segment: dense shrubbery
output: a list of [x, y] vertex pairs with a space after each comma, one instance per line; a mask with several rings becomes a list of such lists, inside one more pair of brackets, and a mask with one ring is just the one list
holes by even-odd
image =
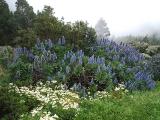
[[22, 48], [14, 48], [14, 54], [13, 61], [9, 68], [11, 75], [12, 81], [19, 85], [28, 85], [32, 84], [33, 85], [40, 81], [49, 81], [56, 80], [60, 84], [65, 85], [65, 89], [71, 89], [78, 92], [83, 96], [94, 95], [95, 92], [104, 90], [111, 91], [119, 84], [125, 84], [126, 88], [130, 90], [136, 90], [153, 89], [156, 83], [152, 80], [152, 76], [148, 66], [144, 59], [143, 55], [139, 53], [133, 48], [126, 44], [120, 43], [119, 45], [112, 41], [106, 40], [101, 40], [96, 43], [93, 47], [85, 48], [89, 50], [86, 54], [83, 50], [72, 51], [70, 47], [65, 46], [65, 39], [63, 36], [58, 42], [58, 44], [53, 43], [50, 39], [42, 42], [38, 39], [36, 44], [32, 49]]
[[13, 49], [11, 47], [7, 46], [3, 47], [1, 47], [0, 52], [0, 63], [3, 67], [7, 68], [5, 67], [9, 67], [8, 66], [11, 62], [13, 58], [13, 50], [12, 52]]
[[160, 54], [156, 54], [158, 55], [154, 55], [149, 62], [150, 62], [150, 66], [152, 69], [152, 71], [154, 75], [154, 79], [156, 80], [160, 80]]
[[121, 41], [126, 42], [137, 42], [146, 43], [150, 45], [160, 45], [160, 37], [158, 33], [154, 33], [149, 35], [143, 36], [131, 36], [133, 35], [119, 37], [118, 39]]
[[26, 63], [20, 59], [15, 62], [17, 63], [14, 63], [9, 66], [9, 70], [10, 74], [12, 80], [15, 80], [18, 85], [19, 81], [21, 85], [22, 84], [23, 86], [23, 84], [28, 85], [33, 84], [31, 83], [32, 81], [31, 82], [32, 76], [32, 70], [31, 66], [32, 67], [30, 63]]
[[77, 112], [78, 111], [74, 108], [65, 109], [64, 110], [62, 106], [56, 107], [52, 107], [52, 105], [49, 104], [43, 108], [46, 109], [48, 111], [50, 111], [52, 116], [56, 115], [55, 114], [59, 116], [59, 119], [64, 120], [74, 120], [75, 116]]
[[160, 38], [158, 34], [152, 34], [154, 35], [142, 36], [126, 36], [118, 38], [119, 39], [121, 39], [119, 40], [130, 44], [140, 52], [143, 53], [147, 54], [151, 56], [155, 55], [159, 53], [160, 53]]
[[12, 88], [11, 88], [4, 86], [0, 86], [0, 111], [1, 109], [0, 115], [0, 119], [9, 120], [15, 120], [21, 117], [19, 116], [25, 113], [30, 112], [33, 108], [38, 107], [36, 106], [40, 103], [39, 101], [34, 99], [34, 98], [26, 96], [26, 95], [21, 94], [21, 95], [15, 92], [16, 91]]
[[153, 77], [154, 75], [154, 80], [159, 80], [160, 76], [158, 75], [160, 74], [159, 71], [160, 67], [159, 69], [159, 59], [160, 47], [159, 43], [160, 45], [160, 38], [158, 34], [154, 34], [152, 35], [143, 37], [137, 36], [128, 36], [120, 38], [121, 40], [122, 41], [130, 44], [141, 53], [143, 53], [144, 57], [149, 61], [146, 61], [150, 64], [148, 64], [150, 69], [152, 69]]

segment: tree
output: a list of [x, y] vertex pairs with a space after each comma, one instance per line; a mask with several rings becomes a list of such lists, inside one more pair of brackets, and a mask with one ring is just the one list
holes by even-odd
[[16, 21], [16, 34], [14, 38], [13, 44], [16, 45], [20, 45], [26, 47], [31, 47], [35, 41], [36, 37], [35, 33], [33, 29], [33, 26], [34, 20], [36, 16], [33, 10], [32, 6], [29, 5], [26, 0], [17, 0], [16, 5], [16, 11], [14, 13], [14, 17]]
[[15, 32], [15, 20], [13, 19], [13, 15], [9, 10], [9, 9], [8, 5], [5, 0], [0, 0], [0, 45], [2, 45], [11, 44], [12, 42], [13, 37]]
[[33, 8], [30, 6], [29, 5], [26, 0], [17, 0], [16, 5], [16, 10], [14, 14], [17, 22], [18, 27], [17, 25], [18, 29], [27, 29], [28, 27], [32, 27], [34, 18], [35, 18], [35, 13], [33, 12]]
[[80, 48], [85, 48], [86, 46], [90, 46], [95, 43], [96, 39], [96, 33], [94, 29], [93, 28], [89, 27], [87, 22], [80, 21], [76, 21], [72, 26], [72, 32], [73, 32], [72, 34], [74, 35], [73, 39], [75, 47]]
[[51, 39], [56, 41], [57, 42], [60, 37], [65, 36], [66, 42], [67, 44], [72, 45], [76, 48], [81, 49], [85, 48], [85, 47], [94, 43], [96, 39], [96, 33], [94, 29], [90, 27], [89, 27], [87, 22], [79, 21], [78, 21], [74, 23], [65, 23], [63, 17], [60, 21], [57, 17], [54, 16], [54, 10], [52, 7], [48, 6], [44, 6], [44, 8], [41, 12], [37, 11], [37, 15], [33, 12], [33, 8], [28, 4], [26, 0], [17, 0], [16, 5], [16, 10], [13, 15], [9, 10], [8, 5], [4, 0], [0, 0], [0, 41], [1, 39], [0, 45], [8, 44], [8, 45], [12, 43], [12, 45], [19, 45], [27, 47], [31, 47], [35, 41], [36, 36], [38, 36], [41, 40], [50, 38]]
[[54, 14], [54, 9], [50, 6], [45, 5], [43, 10], [42, 13], [42, 14], [52, 18]]
[[100, 18], [100, 19], [97, 23], [95, 27], [96, 32], [97, 36], [98, 39], [107, 38], [109, 35], [110, 37], [110, 32], [107, 26], [107, 24], [104, 19]]
[[141, 41], [148, 43], [149, 41], [149, 39], [147, 35], [143, 38], [143, 40]]
[[36, 33], [41, 39], [45, 39], [49, 38], [54, 39], [58, 39], [61, 35], [62, 37], [61, 32], [61, 26], [62, 26], [60, 22], [54, 15], [53, 8], [52, 8], [49, 6], [44, 6], [44, 8], [42, 12], [38, 12], [37, 15], [37, 16], [34, 23], [34, 28]]
[[78, 21], [74, 23], [65, 23], [63, 18], [60, 20], [54, 16], [54, 9], [49, 6], [44, 6], [44, 9], [43, 8], [42, 12], [38, 12], [37, 16], [34, 23], [34, 28], [37, 35], [38, 36], [42, 39], [45, 39], [49, 38], [55, 41], [57, 41], [60, 37], [65, 36], [65, 37], [67, 44], [69, 44], [77, 48], [84, 48], [84, 46], [89, 45], [90, 45], [95, 42], [96, 38], [96, 34], [94, 29], [90, 27], [88, 27], [88, 22]]
[[17, 31], [17, 34], [14, 40], [15, 45], [18, 46], [16, 45], [29, 48], [33, 46], [35, 43], [36, 37], [35, 33], [32, 28], [28, 28], [26, 29], [21, 29]]

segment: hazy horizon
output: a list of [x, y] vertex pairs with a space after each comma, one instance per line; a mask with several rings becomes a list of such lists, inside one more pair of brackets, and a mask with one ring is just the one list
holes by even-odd
[[[49, 5], [54, 8], [55, 16], [59, 18], [64, 17], [65, 22], [73, 22], [77, 20], [83, 20], [88, 22], [90, 26], [94, 27], [97, 21], [101, 18], [102, 18], [106, 21], [108, 26], [111, 33], [111, 35], [119, 36], [126, 35], [142, 35], [149, 34], [153, 32], [159, 32], [160, 30], [160, 16], [157, 15], [160, 10], [159, 4], [160, 2], [159, 0], [117, 0], [100, 0], [102, 1], [94, 0], [95, 1], [87, 0], [89, 1], [81, 0], [67, 0], [69, 1], [61, 0], [27, 0], [30, 5], [33, 6], [35, 12], [38, 10], [42, 10], [44, 6], [45, 5]], [[15, 10], [15, 6], [14, 4], [16, 0], [6, 0], [12, 10]]]

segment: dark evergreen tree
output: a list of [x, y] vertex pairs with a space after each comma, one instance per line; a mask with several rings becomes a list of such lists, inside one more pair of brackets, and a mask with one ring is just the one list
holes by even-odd
[[32, 7], [28, 4], [26, 0], [17, 0], [16, 5], [16, 10], [14, 14], [15, 16], [18, 27], [18, 29], [25, 29], [29, 27], [32, 27], [34, 18], [35, 18], [35, 14]]
[[8, 5], [5, 0], [0, 0], [0, 45], [2, 45], [11, 44], [15, 33], [15, 21], [13, 17], [13, 15], [10, 11]]
[[42, 39], [48, 39], [46, 38], [57, 39], [59, 37], [60, 37], [58, 29], [59, 30], [60, 30], [59, 26], [60, 27], [59, 23], [60, 24], [58, 20], [54, 15], [53, 8], [52, 8], [49, 6], [44, 6], [44, 8], [42, 12], [38, 12], [37, 15], [37, 16], [34, 23], [34, 28], [37, 35]]

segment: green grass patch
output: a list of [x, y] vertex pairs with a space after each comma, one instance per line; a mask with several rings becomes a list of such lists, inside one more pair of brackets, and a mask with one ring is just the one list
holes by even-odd
[[126, 95], [119, 99], [115, 98], [107, 98], [99, 100], [86, 100], [82, 102], [81, 107], [79, 113], [75, 119], [78, 120], [160, 120], [160, 92], [159, 94], [160, 88], [160, 83], [158, 83], [156, 89], [152, 91], [134, 92], [128, 95]]

